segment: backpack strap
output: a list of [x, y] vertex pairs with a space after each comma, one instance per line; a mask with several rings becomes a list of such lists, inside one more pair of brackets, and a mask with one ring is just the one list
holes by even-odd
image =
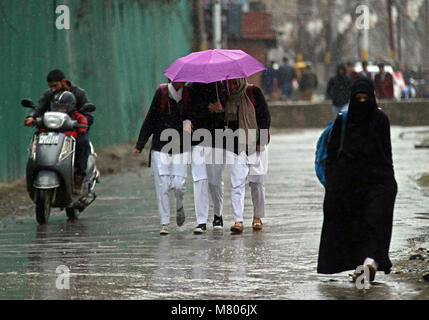
[[[161, 111], [162, 113], [165, 109], [166, 104], [167, 106], [168, 100], [168, 84], [164, 83], [162, 84], [160, 84], [161, 92], [161, 106], [160, 104]], [[186, 85], [183, 89], [183, 97], [184, 104], [187, 104], [189, 100], [189, 91]]]
[[340, 156], [343, 150], [345, 134], [346, 127], [347, 123], [347, 118], [348, 112], [347, 110], [340, 112], [341, 122], [341, 132], [340, 147], [338, 151], [338, 156]]
[[249, 84], [246, 89], [246, 94], [249, 98], [251, 101], [254, 107], [255, 105], [256, 107], [256, 100], [254, 99], [253, 90], [254, 86], [253, 84]]
[[168, 84], [164, 83], [162, 84], [160, 84], [161, 94], [161, 103], [160, 107], [162, 113], [163, 112], [168, 102]]
[[[254, 85], [253, 84], [249, 84], [246, 89], [246, 94], [249, 98], [255, 108], [256, 105], [257, 104], [253, 94]], [[268, 145], [270, 142], [270, 133], [268, 130]]]
[[188, 86], [185, 85], [183, 89], [182, 98], [185, 105], [188, 103], [189, 99], [189, 93]]

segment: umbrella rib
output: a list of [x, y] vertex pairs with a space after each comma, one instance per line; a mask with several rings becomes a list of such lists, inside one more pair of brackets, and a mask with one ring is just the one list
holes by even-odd
[[[219, 51], [215, 51], [218, 53], [230, 59], [235, 61], [235, 59], [233, 59], [229, 56], [224, 53], [225, 52]], [[239, 53], [243, 52], [241, 53], [245, 53], [241, 50], [228, 50], [224, 49], [224, 51], [230, 51], [228, 52], [237, 51], [242, 51]]]

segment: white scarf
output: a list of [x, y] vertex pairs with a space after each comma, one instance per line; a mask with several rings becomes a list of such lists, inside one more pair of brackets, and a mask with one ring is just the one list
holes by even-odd
[[169, 97], [176, 101], [176, 103], [178, 103], [182, 100], [182, 96], [183, 88], [180, 88], [177, 92], [176, 90], [172, 84], [171, 82], [169, 83], [168, 84], [168, 89]]

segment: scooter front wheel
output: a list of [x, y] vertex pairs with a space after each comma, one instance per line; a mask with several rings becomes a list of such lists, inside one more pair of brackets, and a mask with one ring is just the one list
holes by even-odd
[[36, 199], [36, 218], [37, 222], [41, 225], [47, 223], [50, 215], [51, 207], [52, 193], [53, 189], [39, 189], [37, 190]]

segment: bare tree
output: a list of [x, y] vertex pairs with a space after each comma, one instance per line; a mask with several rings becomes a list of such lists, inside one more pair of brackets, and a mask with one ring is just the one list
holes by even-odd
[[[278, 36], [278, 42], [284, 53], [292, 58], [296, 58], [297, 54], [302, 54], [304, 60], [310, 60], [316, 64], [325, 64], [325, 72], [333, 72], [336, 64], [340, 62], [361, 60], [361, 49], [360, 40], [362, 31], [355, 26], [357, 17], [356, 8], [364, 2], [361, 0], [261, 0], [265, 5], [266, 9], [273, 15], [273, 23]], [[395, 40], [396, 51], [401, 48], [408, 53], [401, 56], [401, 52], [395, 52], [396, 58], [401, 58], [401, 62], [410, 66], [420, 66], [429, 60], [429, 49], [426, 43], [428, 37], [426, 8], [429, 7], [428, 0], [392, 0], [392, 33]], [[388, 0], [368, 0], [370, 14], [369, 47], [369, 61], [390, 60], [389, 23]]]

